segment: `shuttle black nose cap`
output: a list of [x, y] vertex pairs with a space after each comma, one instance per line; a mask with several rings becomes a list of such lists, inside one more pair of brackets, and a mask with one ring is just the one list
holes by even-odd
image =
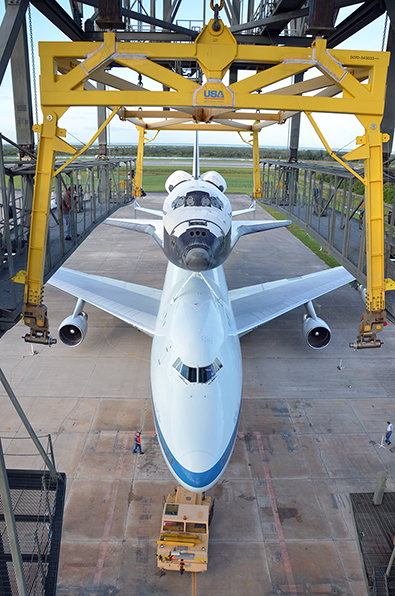
[[187, 253], [184, 260], [186, 268], [193, 271], [204, 271], [209, 269], [211, 261], [210, 256], [207, 250], [203, 248], [199, 247], [195, 247], [190, 249]]

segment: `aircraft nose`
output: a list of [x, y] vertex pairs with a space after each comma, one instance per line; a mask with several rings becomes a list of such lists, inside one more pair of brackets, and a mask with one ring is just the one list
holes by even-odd
[[182, 458], [182, 465], [187, 469], [199, 473], [204, 472], [211, 469], [215, 465], [216, 461], [213, 455], [205, 451], [198, 450], [194, 450], [184, 454]]
[[209, 252], [206, 248], [198, 247], [194, 247], [189, 250], [186, 254], [184, 258], [185, 267], [190, 270], [195, 271], [204, 271], [209, 269], [211, 262], [212, 258]]

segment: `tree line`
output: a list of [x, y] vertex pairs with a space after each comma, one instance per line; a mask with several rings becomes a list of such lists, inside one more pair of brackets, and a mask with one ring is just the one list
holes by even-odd
[[[246, 146], [228, 146], [202, 145], [200, 148], [200, 156], [204, 158], [253, 159], [253, 154], [252, 147]], [[144, 155], [148, 157], [168, 157], [191, 158], [193, 155], [193, 147], [190, 145], [155, 145], [147, 144], [144, 149]], [[298, 152], [298, 159], [302, 161], [315, 161], [332, 160], [324, 149], [300, 149]], [[260, 147], [259, 152], [260, 158], [265, 159], [279, 159], [286, 160], [290, 157], [288, 148], [269, 147]], [[109, 153], [113, 156], [117, 157], [137, 155], [137, 144], [126, 145], [118, 144], [109, 146]], [[17, 149], [9, 144], [3, 144], [3, 153], [5, 157], [17, 157]], [[98, 145], [94, 145], [86, 150], [83, 155], [89, 157], [99, 155]], [[77, 150], [81, 149], [83, 145], [75, 145]]]

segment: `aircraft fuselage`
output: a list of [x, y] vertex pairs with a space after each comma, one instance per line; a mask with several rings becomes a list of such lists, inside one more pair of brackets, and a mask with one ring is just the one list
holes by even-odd
[[169, 263], [152, 346], [151, 359], [151, 386], [155, 421], [159, 442], [166, 462], [172, 473], [187, 490], [198, 492], [207, 490], [216, 483], [227, 465], [235, 443], [241, 403], [242, 383], [241, 350], [224, 273], [222, 267], [203, 273], [191, 273]]

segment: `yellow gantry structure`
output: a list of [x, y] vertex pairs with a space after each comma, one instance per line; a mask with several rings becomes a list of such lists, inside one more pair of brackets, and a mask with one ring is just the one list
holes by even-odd
[[[367, 236], [367, 297], [358, 340], [361, 345], [375, 345], [375, 333], [381, 329], [385, 318], [384, 243], [382, 174], [382, 135], [379, 130], [383, 113], [389, 53], [346, 50], [327, 50], [325, 39], [317, 38], [310, 48], [238, 44], [229, 30], [221, 21], [215, 27], [212, 19], [193, 42], [148, 43], [144, 42], [119, 42], [113, 32], [104, 33], [104, 42], [43, 42], [39, 44], [41, 64], [41, 99], [43, 122], [39, 129], [40, 134], [23, 313], [25, 322], [31, 329], [25, 340], [49, 343], [50, 339], [45, 307], [42, 303], [43, 274], [48, 225], [50, 197], [56, 151], [76, 153], [76, 149], [64, 141], [65, 130], [59, 127], [60, 119], [70, 106], [109, 106], [123, 120], [130, 121], [140, 128], [141, 152], [146, 130], [175, 130], [234, 131], [251, 133], [254, 152], [254, 198], [260, 194], [258, 132], [267, 126], [282, 123], [296, 113], [305, 112], [314, 123], [312, 114], [319, 113], [355, 115], [365, 131], [357, 140], [357, 148], [346, 156], [347, 161], [364, 159], [365, 205]], [[170, 63], [198, 64], [203, 74], [202, 84], [167, 68]], [[139, 86], [108, 71], [115, 66], [121, 66], [144, 75], [148, 88]], [[249, 77], [227, 85], [226, 76], [233, 63], [247, 65]], [[290, 85], [290, 76], [309, 71], [306, 80]], [[105, 90], [96, 89], [98, 81], [106, 86]]]

